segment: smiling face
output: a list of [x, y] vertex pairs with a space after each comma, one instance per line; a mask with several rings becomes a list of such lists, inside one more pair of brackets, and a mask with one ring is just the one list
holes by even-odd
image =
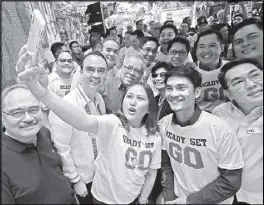
[[108, 65], [110, 68], [114, 66], [116, 58], [118, 54], [119, 50], [119, 46], [115, 41], [111, 40], [108, 40], [104, 42], [102, 46], [102, 52], [101, 52], [105, 57], [107, 61]]
[[161, 67], [159, 68], [155, 71], [154, 76], [152, 73], [153, 84], [156, 89], [160, 90], [164, 88], [165, 88], [165, 81], [164, 83], [166, 72], [167, 74], [167, 70], [165, 68]]
[[86, 57], [83, 63], [82, 76], [82, 83], [84, 83], [84, 84], [92, 89], [96, 89], [103, 85], [105, 81], [107, 72], [107, 65], [104, 59], [102, 59], [102, 57], [95, 55], [91, 55], [87, 57]]
[[156, 42], [152, 41], [147, 41], [143, 46], [142, 48], [144, 53], [143, 56], [147, 63], [148, 64], [152, 64], [150, 63], [154, 62], [154, 60], [156, 56], [157, 49], [157, 45]]
[[[8, 115], [4, 113], [2, 115], [2, 122], [5, 128], [7, 133], [12, 137], [24, 143], [30, 143], [36, 136], [43, 124], [43, 117], [39, 101], [32, 95], [30, 91], [23, 88], [17, 88], [8, 93], [4, 100], [2, 110], [7, 113], [13, 113], [14, 116]], [[26, 112], [24, 117], [15, 117], [17, 113], [23, 110], [30, 110], [35, 114], [32, 115]], [[39, 110], [34, 112], [33, 110]]]
[[128, 56], [124, 61], [120, 75], [122, 82], [127, 86], [129, 86], [139, 82], [144, 73], [144, 62], [143, 58], [142, 60], [137, 57], [133, 56]]
[[70, 75], [72, 73], [73, 69], [74, 69], [72, 56], [67, 52], [64, 52], [60, 53], [57, 59], [57, 72], [62, 74], [65, 75]]
[[167, 48], [169, 41], [173, 39], [175, 36], [174, 30], [170, 28], [166, 28], [162, 30], [160, 34], [160, 43], [161, 45], [164, 49]]
[[198, 92], [195, 90], [193, 85], [189, 79], [185, 77], [176, 76], [172, 76], [168, 78], [166, 86], [166, 98], [171, 108], [174, 112], [177, 112], [187, 110], [194, 106], [195, 102], [195, 98], [198, 97]]
[[170, 61], [171, 62], [173, 66], [180, 66], [184, 64], [188, 57], [187, 49], [186, 48], [185, 44], [183, 44], [179, 42], [174, 42], [169, 51], [169, 55]]
[[257, 26], [252, 24], [253, 25], [248, 25], [243, 27], [236, 32], [234, 36], [233, 45], [236, 57], [239, 59], [242, 58], [251, 58], [256, 59], [263, 58], [263, 30], [259, 29]]
[[235, 100], [239, 105], [250, 106], [262, 106], [263, 104], [263, 71], [259, 70], [256, 66], [248, 63], [244, 63], [246, 64], [241, 64], [232, 68], [226, 73], [225, 77], [227, 85], [229, 85], [228, 90], [231, 98]]
[[209, 35], [202, 36], [199, 40], [197, 47], [196, 53], [198, 60], [199, 61], [204, 65], [209, 66], [214, 65], [218, 63], [222, 52], [224, 48], [223, 45], [221, 45], [218, 39], [216, 34], [207, 34]]
[[146, 92], [143, 86], [136, 84], [138, 85], [131, 86], [128, 90], [124, 98], [122, 106], [123, 112], [129, 123], [129, 124], [134, 125], [140, 126], [142, 122], [143, 117], [148, 113], [149, 107], [149, 100]]

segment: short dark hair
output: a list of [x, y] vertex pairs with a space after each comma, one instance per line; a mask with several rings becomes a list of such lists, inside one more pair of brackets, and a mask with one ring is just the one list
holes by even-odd
[[169, 70], [166, 75], [165, 77], [165, 81], [164, 81], [167, 86], [167, 82], [170, 77], [176, 76], [188, 78], [190, 80], [194, 87], [195, 88], [201, 87], [202, 80], [201, 73], [198, 71], [196, 69], [193, 64], [187, 64], [175, 69]]
[[245, 58], [243, 59], [236, 59], [227, 63], [226, 64], [222, 66], [220, 73], [218, 74], [218, 78], [221, 85], [224, 90], [228, 89], [228, 86], [225, 77], [226, 73], [234, 67], [243, 64], [250, 64], [255, 65], [258, 69], [263, 70], [263, 68], [258, 61], [254, 59]]
[[154, 37], [150, 36], [148, 36], [143, 38], [142, 39], [142, 44], [143, 46], [146, 42], [151, 41], [152, 41], [156, 43], [158, 49], [159, 44], [158, 39]]
[[106, 35], [106, 37], [110, 35], [110, 31], [112, 30], [116, 30], [114, 31], [118, 32], [116, 28], [117, 27], [109, 27], [111, 28], [107, 29], [105, 37]]
[[176, 37], [178, 35], [178, 31], [176, 27], [175, 26], [171, 24], [166, 24], [168, 25], [162, 25], [160, 29], [160, 34], [162, 31], [163, 30], [168, 28], [173, 30], [175, 34]]
[[189, 29], [190, 27], [190, 26], [189, 22], [185, 21], [182, 21], [181, 26], [183, 24], [187, 24], [188, 26]]
[[174, 38], [173, 39], [169, 41], [167, 51], [169, 51], [174, 43], [180, 43], [185, 45], [187, 52], [188, 54], [190, 50], [190, 45], [189, 41], [185, 38], [180, 37], [176, 37]]
[[101, 52], [97, 51], [93, 51], [91, 52], [90, 52], [83, 57], [82, 59], [81, 66], [81, 71], [83, 68], [83, 63], [85, 59], [89, 56], [93, 55], [101, 57], [106, 63], [107, 67], [108, 67], [107, 61], [103, 54]]
[[137, 21], [136, 20], [136, 24], [137, 26], [139, 22], [142, 22], [143, 24], [143, 20], [141, 19]]
[[139, 38], [143, 38], [144, 37], [144, 33], [143, 32], [139, 30], [136, 30], [132, 32], [131, 35], [136, 35], [138, 39]]
[[129, 31], [126, 31], [124, 34], [124, 35], [129, 34], [131, 35], [133, 33]]
[[220, 32], [216, 30], [211, 29], [207, 29], [209, 30], [204, 31], [199, 34], [198, 35], [197, 39], [194, 44], [194, 51], [196, 51], [198, 43], [201, 37], [212, 34], [215, 34], [216, 35], [219, 42], [221, 45], [223, 42], [223, 38]]
[[234, 26], [233, 30], [233, 34], [235, 34], [237, 31], [245, 26], [249, 25], [253, 25], [252, 24], [257, 26], [259, 29], [263, 31], [263, 25], [261, 21], [257, 19], [253, 18], [248, 18], [244, 20], [240, 23], [235, 26]]
[[72, 51], [72, 45], [75, 43], [79, 45], [80, 44], [76, 41], [72, 41], [69, 43], [69, 47]]
[[59, 50], [64, 46], [65, 46], [65, 43], [61, 42], [56, 42], [51, 45], [51, 49], [50, 49], [55, 59], [57, 58], [56, 55], [56, 54], [58, 51]]
[[167, 23], [174, 23], [174, 21], [172, 20], [169, 20], [165, 21], [163, 25], [167, 25]]
[[153, 74], [160, 68], [164, 68], [168, 71], [173, 69], [172, 65], [166, 62], [158, 61], [160, 62], [158, 62], [153, 66], [151, 70], [151, 74]]

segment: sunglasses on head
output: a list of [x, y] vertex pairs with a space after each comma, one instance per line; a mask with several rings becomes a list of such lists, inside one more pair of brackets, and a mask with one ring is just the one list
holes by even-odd
[[164, 72], [157, 74], [156, 73], [152, 73], [152, 78], [157, 78], [159, 75], [162, 79], [163, 78], [166, 76], [166, 73]]
[[67, 60], [68, 63], [72, 63], [74, 61], [71, 59], [59, 59], [60, 62], [65, 63]]

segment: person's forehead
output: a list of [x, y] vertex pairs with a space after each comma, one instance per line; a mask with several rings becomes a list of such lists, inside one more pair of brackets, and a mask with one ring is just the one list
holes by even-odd
[[127, 92], [127, 94], [142, 95], [147, 97], [147, 94], [145, 90], [142, 85], [137, 85], [139, 84], [135, 85], [134, 85], [129, 88]]
[[242, 64], [235, 66], [226, 72], [225, 77], [226, 79], [230, 81], [237, 77], [241, 77], [255, 70], [259, 72], [260, 70], [254, 65], [250, 63], [246, 63]]
[[59, 54], [58, 59], [65, 58], [72, 59], [72, 56], [67, 52], [63, 52]]
[[151, 40], [147, 41], [143, 46], [145, 48], [146, 47], [157, 48], [157, 46], [156, 42], [155, 42]]
[[192, 84], [190, 80], [186, 77], [182, 76], [173, 76], [169, 77], [167, 81], [167, 85], [176, 86], [180, 84], [185, 84], [187, 85]]
[[183, 26], [187, 26], [189, 25], [185, 22], [184, 22], [180, 25]]
[[168, 71], [163, 67], [158, 68], [155, 72], [156, 74], [166, 72]]
[[174, 30], [171, 28], [166, 28], [162, 30], [161, 33], [161, 34], [166, 33], [174, 33]]
[[199, 42], [199, 44], [203, 43], [203, 44], [207, 43], [218, 42], [217, 37], [218, 36], [214, 33], [210, 34], [208, 34], [204, 36], [200, 37], [198, 44]]
[[135, 56], [129, 56], [127, 59], [126, 64], [127, 62], [127, 65], [142, 69], [143, 69], [142, 66], [144, 64], [144, 60], [139, 58]]
[[108, 40], [103, 43], [103, 47], [108, 48], [118, 49], [119, 46], [118, 45], [115, 41], [109, 40]]
[[172, 49], [177, 50], [175, 49], [179, 50], [183, 50], [182, 49], [186, 50], [186, 45], [180, 42], [174, 42], [171, 47], [170, 50]]
[[71, 45], [73, 46], [79, 46], [79, 43], [76, 42]]
[[22, 88], [16, 88], [8, 93], [4, 99], [4, 101], [3, 103], [5, 108], [9, 110], [17, 109], [21, 109], [33, 106], [37, 106], [39, 105], [39, 101], [35, 98], [29, 90]]
[[102, 57], [95, 55], [89, 55], [91, 56], [87, 56], [84, 61], [83, 63], [83, 67], [91, 66], [92, 67], [96, 67], [107, 68], [107, 65], [105, 61]]
[[235, 33], [234, 37], [237, 38], [247, 36], [249, 34], [254, 32], [261, 33], [263, 34], [263, 30], [260, 29], [256, 26], [258, 25], [252, 24], [248, 25], [247, 25], [241, 28]]

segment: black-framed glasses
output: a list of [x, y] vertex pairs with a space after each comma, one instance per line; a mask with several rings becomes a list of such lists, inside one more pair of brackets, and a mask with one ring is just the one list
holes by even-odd
[[39, 113], [41, 109], [41, 107], [39, 106], [35, 106], [37, 107], [32, 107], [27, 110], [23, 110], [21, 109], [17, 110], [13, 110], [9, 112], [7, 112], [3, 111], [3, 113], [12, 117], [18, 119], [24, 118], [26, 115], [27, 112], [30, 116], [34, 117], [39, 114]]
[[139, 76], [144, 72], [142, 70], [135, 68], [132, 67], [132, 66], [122, 65], [125, 67], [126, 71], [135, 73], [135, 75]]
[[230, 83], [227, 87], [228, 89], [230, 86], [237, 90], [244, 88], [246, 85], [246, 81], [248, 81], [248, 80], [254, 83], [258, 83], [262, 81], [263, 81], [263, 75], [259, 73], [255, 73], [254, 75], [250, 76], [248, 76], [248, 78], [241, 79], [237, 80], [234, 82]]
[[60, 61], [62, 63], [69, 62], [67, 63], [72, 63], [74, 61], [71, 59], [58, 59], [58, 61]]
[[169, 55], [174, 56], [178, 54], [180, 56], [184, 56], [188, 53], [185, 51], [180, 51], [174, 50], [170, 50], [169, 53]]
[[152, 54], [156, 54], [157, 53], [157, 49], [143, 48], [143, 51], [147, 52], [145, 53], [150, 53], [151, 51]]
[[166, 74], [167, 73], [163, 72], [161, 73], [157, 73], [159, 74], [153, 73], [152, 74], [152, 78], [157, 78], [158, 76], [162, 78], [165, 78]]

